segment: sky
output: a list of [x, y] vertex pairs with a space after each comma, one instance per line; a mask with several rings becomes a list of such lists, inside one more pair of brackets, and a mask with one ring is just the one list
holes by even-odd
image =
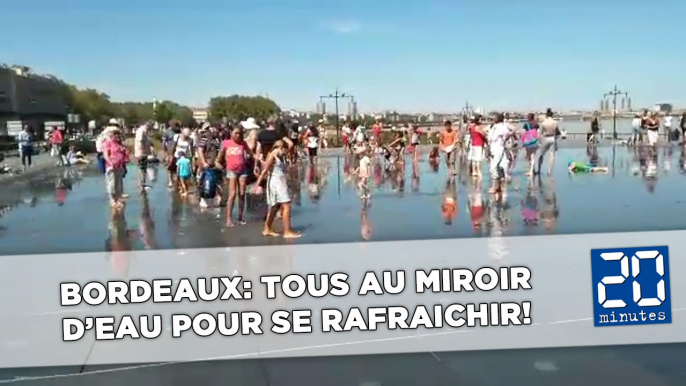
[[515, 1], [411, 0], [37, 0], [1, 0], [3, 21], [0, 25], [0, 62], [30, 66], [37, 73], [50, 73], [80, 87], [98, 88], [117, 101], [173, 100], [186, 105], [202, 107], [214, 96], [238, 94], [270, 96], [283, 108], [314, 110], [319, 97], [339, 90], [354, 96], [361, 111], [442, 112], [459, 111], [467, 102], [487, 110], [596, 109], [604, 93], [617, 86], [631, 95], [634, 107], [665, 103], [686, 107], [686, 77], [680, 76], [686, 61], [683, 39], [686, 35], [686, 25], [678, 15], [686, 13], [686, 0], [631, 1], [605, 0], [519, 0]]

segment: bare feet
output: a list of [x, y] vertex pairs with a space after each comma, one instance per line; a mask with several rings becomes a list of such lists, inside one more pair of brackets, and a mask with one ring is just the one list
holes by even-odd
[[279, 235], [278, 233], [271, 230], [265, 230], [262, 232], [263, 236], [270, 237], [278, 237]]
[[294, 238], [298, 238], [302, 236], [302, 234], [298, 232], [290, 231], [292, 232], [286, 232], [283, 234], [283, 238], [290, 239]]
[[229, 219], [230, 220], [227, 220], [226, 226], [230, 228], [233, 227], [237, 226], [236, 225], [233, 221]]

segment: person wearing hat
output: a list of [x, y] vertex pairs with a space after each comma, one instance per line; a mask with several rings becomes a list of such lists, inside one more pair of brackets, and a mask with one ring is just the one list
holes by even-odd
[[104, 143], [112, 133], [119, 130], [119, 122], [113, 118], [108, 121], [108, 123], [103, 130], [96, 138], [95, 142], [96, 152], [96, 161], [98, 169], [101, 173], [105, 174], [106, 170], [105, 164], [105, 160], [103, 154], [103, 145]]
[[255, 118], [250, 117], [244, 121], [240, 122], [240, 125], [246, 130], [256, 130], [260, 128], [255, 119]]
[[121, 129], [110, 121], [110, 125], [103, 131], [104, 138], [102, 142], [102, 153], [105, 163], [106, 186], [112, 208], [119, 209], [124, 206], [122, 200], [128, 196], [124, 194], [123, 182], [126, 171], [126, 166], [129, 161], [129, 151], [124, 145], [121, 136]]

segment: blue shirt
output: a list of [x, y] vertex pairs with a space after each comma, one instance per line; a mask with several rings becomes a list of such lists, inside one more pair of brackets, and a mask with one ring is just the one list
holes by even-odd
[[185, 157], [182, 157], [178, 159], [176, 164], [177, 168], [178, 175], [181, 177], [190, 177], [192, 173], [191, 166], [191, 160]]
[[200, 182], [201, 193], [204, 198], [213, 198], [217, 194], [218, 178], [218, 174], [216, 170], [212, 169], [207, 169], [202, 172]]

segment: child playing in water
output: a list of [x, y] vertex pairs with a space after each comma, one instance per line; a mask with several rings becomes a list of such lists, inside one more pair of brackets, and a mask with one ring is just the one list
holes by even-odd
[[584, 163], [572, 161], [568, 165], [568, 169], [570, 173], [574, 174], [579, 173], [606, 173], [610, 170], [608, 167], [594, 166]]
[[372, 169], [371, 160], [370, 156], [371, 152], [369, 148], [366, 148], [363, 153], [360, 162], [359, 166], [354, 172], [358, 177], [358, 186], [360, 193], [360, 199], [365, 200], [371, 198], [369, 186], [369, 179], [371, 175]]
[[178, 175], [180, 194], [185, 197], [188, 193], [188, 186], [192, 173], [192, 168], [190, 159], [187, 158], [185, 152], [180, 152], [179, 157], [176, 163], [177, 173]]

